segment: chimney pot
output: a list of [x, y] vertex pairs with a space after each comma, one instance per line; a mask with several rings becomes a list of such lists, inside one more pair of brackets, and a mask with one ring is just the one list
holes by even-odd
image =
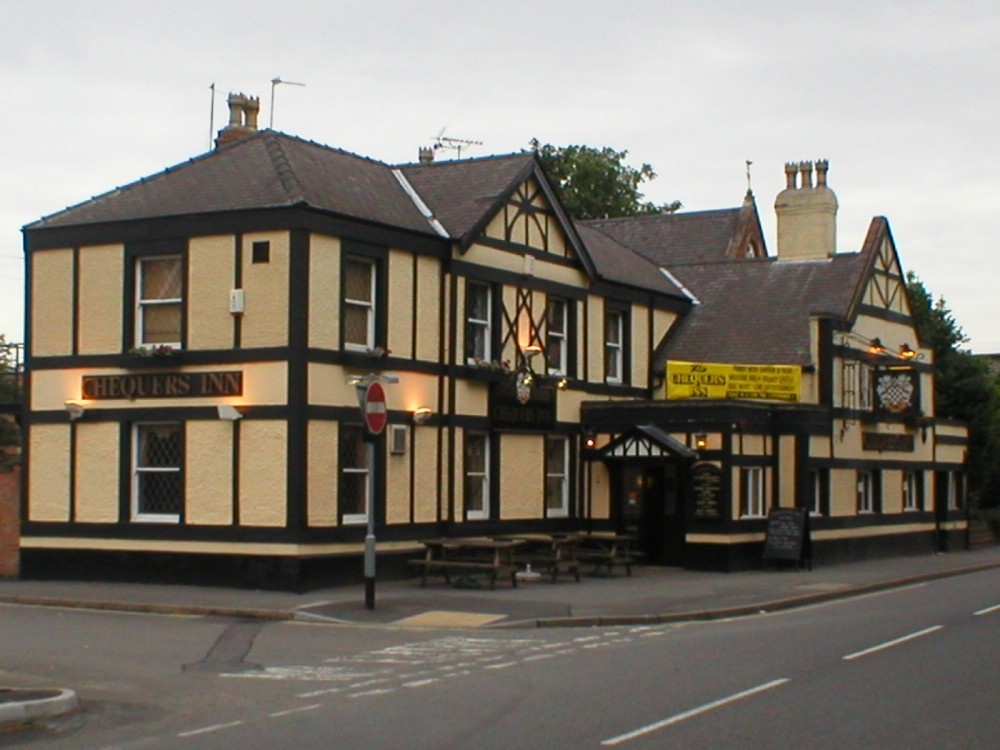
[[434, 160], [434, 155], [433, 148], [429, 147], [420, 147], [418, 151], [418, 159], [420, 164], [431, 164]]
[[812, 181], [813, 167], [813, 163], [809, 161], [800, 162], [799, 168], [801, 175], [801, 187], [804, 189], [813, 187]]
[[816, 161], [816, 169], [817, 187], [827, 187], [827, 174], [829, 167], [829, 163], [827, 159], [822, 159]]
[[797, 164], [793, 163], [785, 163], [786, 188], [792, 190], [797, 189]]

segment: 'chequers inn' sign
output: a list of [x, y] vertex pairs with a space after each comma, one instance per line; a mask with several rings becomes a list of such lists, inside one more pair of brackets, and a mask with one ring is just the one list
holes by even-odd
[[81, 382], [81, 398], [88, 400], [175, 398], [241, 396], [243, 388], [243, 371], [213, 371], [209, 372], [141, 373], [136, 374], [83, 376]]

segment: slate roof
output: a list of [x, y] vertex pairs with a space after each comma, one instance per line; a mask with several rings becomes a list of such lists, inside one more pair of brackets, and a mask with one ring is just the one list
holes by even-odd
[[713, 262], [725, 259], [727, 249], [738, 228], [741, 208], [724, 209], [666, 214], [658, 214], [587, 221], [587, 225], [599, 230], [663, 267], [672, 268], [680, 264]]
[[680, 266], [671, 270], [677, 279], [701, 301], [671, 334], [656, 353], [654, 370], [662, 372], [667, 360], [769, 364], [815, 365], [810, 350], [810, 319], [817, 315], [846, 320], [852, 315], [856, 292], [864, 279], [869, 253], [838, 253], [828, 260], [784, 261], [773, 258], [738, 260]]
[[516, 183], [527, 177], [535, 162], [531, 152], [482, 158], [400, 166], [401, 172], [453, 238], [464, 238], [483, 217]]
[[431, 228], [385, 164], [274, 131], [264, 130], [153, 175], [42, 219], [25, 227], [32, 229], [231, 211], [304, 205], [358, 219], [424, 233], [433, 233]]
[[690, 298], [671, 281], [660, 269], [658, 265], [612, 238], [585, 223], [575, 222], [576, 229], [588, 252], [599, 275], [606, 280], [655, 291], [686, 300]]

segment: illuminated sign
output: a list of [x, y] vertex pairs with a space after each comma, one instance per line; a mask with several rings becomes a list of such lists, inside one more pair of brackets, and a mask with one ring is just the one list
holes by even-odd
[[768, 399], [795, 402], [799, 401], [801, 386], [801, 367], [789, 365], [751, 365], [671, 361], [667, 361], [666, 378], [666, 398], [671, 400], [702, 398], [725, 399]]
[[236, 396], [242, 395], [244, 374], [240, 371], [207, 372], [144, 373], [120, 375], [83, 376], [81, 382], [81, 397], [87, 400], [169, 398]]

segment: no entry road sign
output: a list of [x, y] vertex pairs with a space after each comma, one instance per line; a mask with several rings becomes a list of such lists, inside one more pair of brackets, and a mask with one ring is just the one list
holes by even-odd
[[384, 390], [378, 381], [369, 383], [365, 391], [362, 407], [363, 416], [369, 433], [373, 435], [381, 434], [387, 423], [387, 416], [386, 398]]

